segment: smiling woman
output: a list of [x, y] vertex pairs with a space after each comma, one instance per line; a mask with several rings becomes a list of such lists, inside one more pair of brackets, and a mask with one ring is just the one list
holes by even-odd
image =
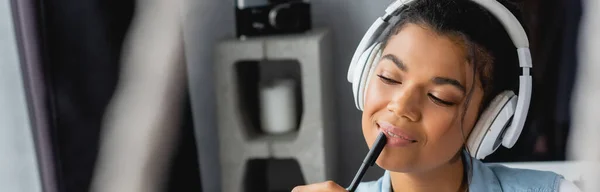
[[[376, 181], [361, 183], [356, 191], [551, 191], [578, 191], [575, 186], [556, 173], [512, 168], [496, 165], [487, 165], [478, 160], [492, 153], [500, 144], [511, 148], [520, 133], [527, 111], [530, 84], [527, 80], [531, 66], [527, 44], [527, 38], [519, 23], [506, 8], [494, 1], [477, 1], [481, 4], [466, 0], [413, 0], [405, 5], [400, 1], [393, 2], [382, 18], [387, 21], [389, 15], [398, 14], [398, 20], [387, 32], [380, 41], [365, 49], [362, 41], [357, 50], [364, 52], [357, 63], [354, 58], [349, 71], [356, 67], [360, 72], [355, 71], [348, 76], [354, 78], [353, 84], [358, 108], [363, 110], [362, 119], [362, 131], [369, 148], [381, 131], [387, 136], [387, 143], [376, 161], [377, 165], [386, 170], [385, 175]], [[345, 191], [332, 181], [318, 184], [297, 187], [295, 191]], [[494, 132], [491, 145], [485, 145], [490, 132]], [[376, 34], [378, 30], [371, 29], [366, 34]], [[503, 119], [502, 124], [498, 124], [498, 119]], [[518, 101], [514, 91], [519, 93]]]
[[[466, 102], [466, 91], [471, 92], [471, 100], [468, 109], [465, 120], [465, 127], [472, 128], [476, 119], [478, 106], [483, 96], [483, 90], [478, 82], [473, 80], [474, 73], [469, 66], [463, 46], [450, 38], [445, 36], [441, 36], [427, 26], [411, 23], [404, 26], [400, 32], [389, 39], [387, 45], [383, 50], [383, 55], [389, 56], [381, 60], [374, 71], [375, 76], [369, 81], [366, 93], [363, 115], [363, 133], [368, 144], [372, 143], [379, 131], [384, 130], [389, 135], [388, 147], [384, 149], [376, 163], [384, 169], [397, 172], [411, 172], [436, 171], [432, 175], [443, 177], [444, 173], [453, 175], [451, 169], [462, 170], [461, 162], [457, 161], [447, 164], [459, 151], [464, 142], [460, 128], [461, 103]], [[409, 145], [394, 145], [407, 140], [412, 141]], [[461, 185], [459, 180], [455, 185]], [[461, 177], [452, 177], [460, 180]], [[432, 170], [435, 166], [440, 168]], [[463, 131], [469, 132], [470, 128]], [[384, 59], [392, 57], [396, 59]]]

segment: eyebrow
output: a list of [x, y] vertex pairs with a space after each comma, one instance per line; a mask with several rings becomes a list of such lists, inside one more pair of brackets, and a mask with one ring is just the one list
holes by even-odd
[[401, 70], [405, 72], [409, 71], [408, 70], [408, 69], [400, 59], [395, 56], [391, 54], [387, 54], [383, 56], [383, 59], [387, 59], [391, 61]]
[[443, 77], [434, 77], [432, 80], [433, 83], [439, 85], [450, 85], [454, 86], [460, 90], [464, 93], [466, 92], [466, 88], [458, 81], [457, 80]]
[[[454, 86], [464, 93], [466, 93], [466, 88], [457, 80], [449, 78], [443, 77], [434, 77], [432, 80], [433, 83], [439, 85], [450, 85]], [[394, 55], [390, 54], [383, 55], [383, 59], [387, 59], [391, 61], [401, 70], [405, 72], [409, 71], [408, 70], [406, 66], [399, 58]]]

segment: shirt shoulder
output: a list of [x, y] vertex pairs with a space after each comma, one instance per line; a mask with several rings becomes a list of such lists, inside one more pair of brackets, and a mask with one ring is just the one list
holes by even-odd
[[381, 184], [380, 180], [375, 180], [377, 181], [362, 182], [358, 185], [355, 191], [356, 192], [377, 192], [381, 191]]
[[516, 168], [512, 168], [501, 165], [488, 165], [497, 179], [503, 191], [562, 191], [559, 189], [565, 179], [563, 176], [550, 171], [546, 171], [527, 169]]
[[379, 178], [379, 179], [375, 181], [361, 182], [355, 191], [358, 192], [387, 192], [391, 191], [391, 187], [390, 176], [388, 171], [385, 171], [383, 176]]

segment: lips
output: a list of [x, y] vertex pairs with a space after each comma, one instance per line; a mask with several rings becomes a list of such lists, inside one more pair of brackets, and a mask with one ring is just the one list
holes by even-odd
[[399, 128], [388, 122], [382, 121], [377, 122], [377, 124], [383, 133], [388, 137], [388, 142], [386, 142], [390, 145], [402, 146], [406, 146], [406, 145], [418, 142], [415, 138], [415, 137], [404, 131], [403, 131]]
[[410, 139], [402, 135], [398, 135], [393, 133], [394, 132], [388, 131], [387, 131], [384, 133], [390, 137], [397, 138], [398, 138], [406, 140], [413, 142], [417, 142], [416, 140], [412, 139]]

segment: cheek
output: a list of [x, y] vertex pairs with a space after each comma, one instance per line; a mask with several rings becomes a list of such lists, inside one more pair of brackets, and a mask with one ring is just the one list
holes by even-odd
[[[441, 159], [449, 159], [454, 156], [454, 154], [459, 151], [466, 141], [476, 121], [477, 110], [474, 110], [475, 106], [470, 106], [468, 111], [464, 118], [463, 124], [461, 125], [462, 112], [458, 110], [452, 111], [436, 110], [432, 109], [424, 112], [424, 117], [428, 119], [423, 119], [425, 135], [427, 135], [427, 139], [425, 148], [429, 151], [428, 155], [434, 156]], [[462, 108], [460, 105], [458, 108]]]
[[[425, 133], [426, 131], [427, 139], [426, 143], [428, 148], [440, 148], [443, 150], [449, 150], [449, 148], [453, 148], [460, 147], [463, 141], [462, 135], [460, 129], [459, 130], [460, 124], [460, 116], [456, 115], [457, 114], [449, 111], [439, 110], [431, 109], [433, 110], [424, 111], [423, 118], [424, 116], [423, 126]], [[468, 134], [465, 132], [465, 136]]]
[[[453, 112], [445, 110], [430, 108], [423, 111], [422, 128], [426, 136], [426, 140], [421, 147], [418, 163], [419, 161], [422, 169], [432, 169], [450, 161], [462, 147], [467, 138], [463, 139], [460, 128], [460, 116]], [[464, 132], [466, 138], [468, 133]]]
[[391, 97], [391, 89], [386, 89], [376, 78], [372, 78], [369, 82], [369, 86], [368, 86], [366, 91], [363, 111], [362, 116], [362, 129], [365, 139], [369, 146], [372, 144], [376, 137], [376, 128], [374, 124], [373, 120], [379, 112], [386, 110], [388, 104]]
[[382, 83], [378, 83], [376, 79], [372, 79], [374, 80], [369, 81], [369, 85], [367, 88], [365, 96], [364, 106], [364, 110], [365, 112], [370, 111], [368, 112], [373, 112], [379, 109], [386, 107], [391, 97], [391, 90], [393, 89], [388, 88], [387, 90]]

